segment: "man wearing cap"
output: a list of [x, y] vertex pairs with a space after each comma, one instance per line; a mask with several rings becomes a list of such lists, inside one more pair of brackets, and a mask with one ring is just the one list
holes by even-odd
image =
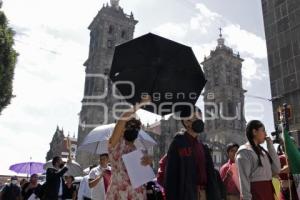
[[0, 200], [21, 200], [21, 190], [19, 185], [18, 184], [18, 180], [16, 176], [12, 176], [14, 177], [11, 177], [11, 182], [8, 186], [7, 184], [0, 193]]
[[186, 130], [181, 134], [177, 134], [174, 138], [170, 146], [167, 154], [167, 158], [165, 184], [166, 200], [218, 200], [222, 199], [219, 189], [216, 175], [213, 163], [208, 146], [203, 144], [199, 138], [200, 133], [202, 133], [204, 129], [204, 125], [201, 112], [197, 107], [193, 109], [186, 109], [180, 112], [180, 117], [181, 121]]

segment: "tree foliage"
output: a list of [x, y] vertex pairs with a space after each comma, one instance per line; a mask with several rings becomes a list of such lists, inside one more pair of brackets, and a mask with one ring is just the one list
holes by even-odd
[[14, 71], [16, 63], [17, 57], [17, 52], [13, 49], [14, 41], [14, 31], [8, 26], [8, 22], [4, 12], [0, 11], [0, 114], [7, 105], [9, 105], [11, 100], [13, 96], [13, 83]]

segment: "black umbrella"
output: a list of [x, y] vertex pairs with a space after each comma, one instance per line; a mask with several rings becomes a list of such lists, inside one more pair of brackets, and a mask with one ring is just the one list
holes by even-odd
[[[116, 47], [110, 72], [110, 78], [116, 85], [118, 89], [125, 98], [127, 102], [134, 104], [140, 101], [142, 95], [147, 94], [152, 95], [153, 106], [146, 106], [146, 110], [163, 115], [176, 111], [181, 110], [179, 104], [186, 103], [193, 105], [195, 104], [206, 82], [203, 72], [191, 48], [181, 44], [150, 33], [120, 45]], [[134, 92], [132, 88], [129, 84], [119, 82], [117, 81], [130, 81], [134, 86]], [[133, 94], [132, 97], [128, 95]], [[160, 104], [162, 107], [159, 109]]]

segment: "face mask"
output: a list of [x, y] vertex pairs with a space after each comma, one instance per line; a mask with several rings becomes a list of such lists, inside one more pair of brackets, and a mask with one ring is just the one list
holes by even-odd
[[63, 168], [64, 167], [64, 163], [61, 163], [59, 166], [59, 168]]
[[17, 185], [18, 181], [17, 180], [13, 180], [10, 182], [14, 185]]
[[138, 135], [138, 131], [136, 130], [126, 130], [124, 133], [124, 139], [129, 142], [133, 142], [137, 137]]
[[192, 128], [194, 132], [198, 133], [202, 133], [204, 130], [204, 124], [202, 120], [198, 119], [192, 123]]

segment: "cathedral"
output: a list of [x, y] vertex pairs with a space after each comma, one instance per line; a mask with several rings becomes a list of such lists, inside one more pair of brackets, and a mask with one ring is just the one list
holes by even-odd
[[[119, 5], [119, 0], [111, 0], [110, 5], [107, 4], [103, 6], [89, 26], [90, 34], [90, 40], [89, 55], [87, 60], [84, 64], [86, 74], [85, 78], [84, 95], [82, 102], [82, 107], [79, 115], [78, 140], [79, 145], [83, 142], [84, 138], [91, 130], [100, 125], [114, 122], [111, 109], [113, 104], [119, 101], [112, 96], [112, 88], [111, 83], [108, 78], [114, 52], [114, 46], [133, 39], [135, 26], [138, 22], [134, 17], [132, 13], [127, 15]], [[242, 86], [242, 75], [241, 71], [243, 58], [242, 60], [238, 54], [234, 54], [232, 49], [226, 46], [221, 33], [216, 49], [211, 52], [209, 57], [206, 57], [202, 63], [206, 77], [208, 81], [203, 94], [205, 106], [204, 112], [206, 127], [205, 135], [201, 138], [210, 145], [213, 151], [213, 158], [217, 168], [225, 161], [224, 150], [227, 143], [234, 142], [241, 144], [244, 140], [245, 124], [245, 120], [243, 111], [244, 103], [244, 95], [245, 91]], [[182, 127], [181, 123], [170, 117], [144, 127], [156, 140], [158, 144], [152, 151], [154, 155], [154, 163], [158, 163], [158, 161], [167, 151], [170, 143], [175, 135]], [[76, 156], [76, 159], [84, 168], [96, 161], [95, 157], [87, 153], [79, 151]]]
[[[212, 50], [209, 56], [204, 58], [202, 64], [207, 82], [202, 95], [204, 96], [204, 110], [203, 115], [205, 119], [205, 131], [199, 138], [206, 143], [212, 149], [212, 157], [216, 168], [220, 168], [223, 163], [227, 160], [226, 151], [226, 144], [233, 142], [239, 144], [245, 143], [245, 132], [246, 122], [244, 116], [244, 95], [245, 91], [242, 86], [242, 64], [243, 60], [239, 54], [235, 54], [231, 48], [225, 45], [225, 40], [220, 32], [220, 35], [215, 50]], [[166, 154], [169, 146], [175, 134], [183, 128], [180, 121], [176, 121], [173, 117], [169, 117], [168, 119], [164, 118], [159, 122], [146, 126], [145, 130], [151, 133], [158, 143], [153, 152], [154, 154], [154, 168], [158, 167], [156, 165], [161, 157]]]
[[211, 51], [209, 57], [205, 57], [202, 63], [205, 76], [207, 81], [203, 95], [204, 99], [205, 135], [203, 135], [203, 140], [210, 144], [213, 150], [213, 159], [216, 165], [219, 166], [225, 161], [226, 157], [224, 158], [226, 145], [232, 142], [239, 144], [245, 143], [245, 131], [246, 123], [244, 115], [244, 93], [247, 92], [243, 89], [242, 82], [242, 64], [243, 60], [239, 54], [235, 54], [231, 48], [225, 45], [225, 40], [222, 36], [221, 29], [220, 30], [220, 36], [217, 42], [216, 49]]
[[[138, 22], [134, 17], [132, 13], [128, 16], [119, 5], [119, 0], [111, 0], [109, 6], [108, 4], [104, 5], [93, 20], [89, 27], [90, 33], [90, 42], [88, 59], [84, 62], [86, 77], [85, 75], [84, 95], [82, 102], [82, 107], [79, 116], [78, 139], [78, 144], [80, 145], [87, 134], [96, 127], [103, 124], [113, 123], [114, 121], [111, 109], [113, 104], [119, 101], [119, 100], [113, 97], [111, 83], [108, 78], [114, 52], [114, 47], [119, 44], [123, 43], [132, 39], [134, 34], [135, 26]], [[84, 167], [86, 167], [95, 161], [94, 157], [87, 153], [83, 152], [77, 152], [76, 160]]]

